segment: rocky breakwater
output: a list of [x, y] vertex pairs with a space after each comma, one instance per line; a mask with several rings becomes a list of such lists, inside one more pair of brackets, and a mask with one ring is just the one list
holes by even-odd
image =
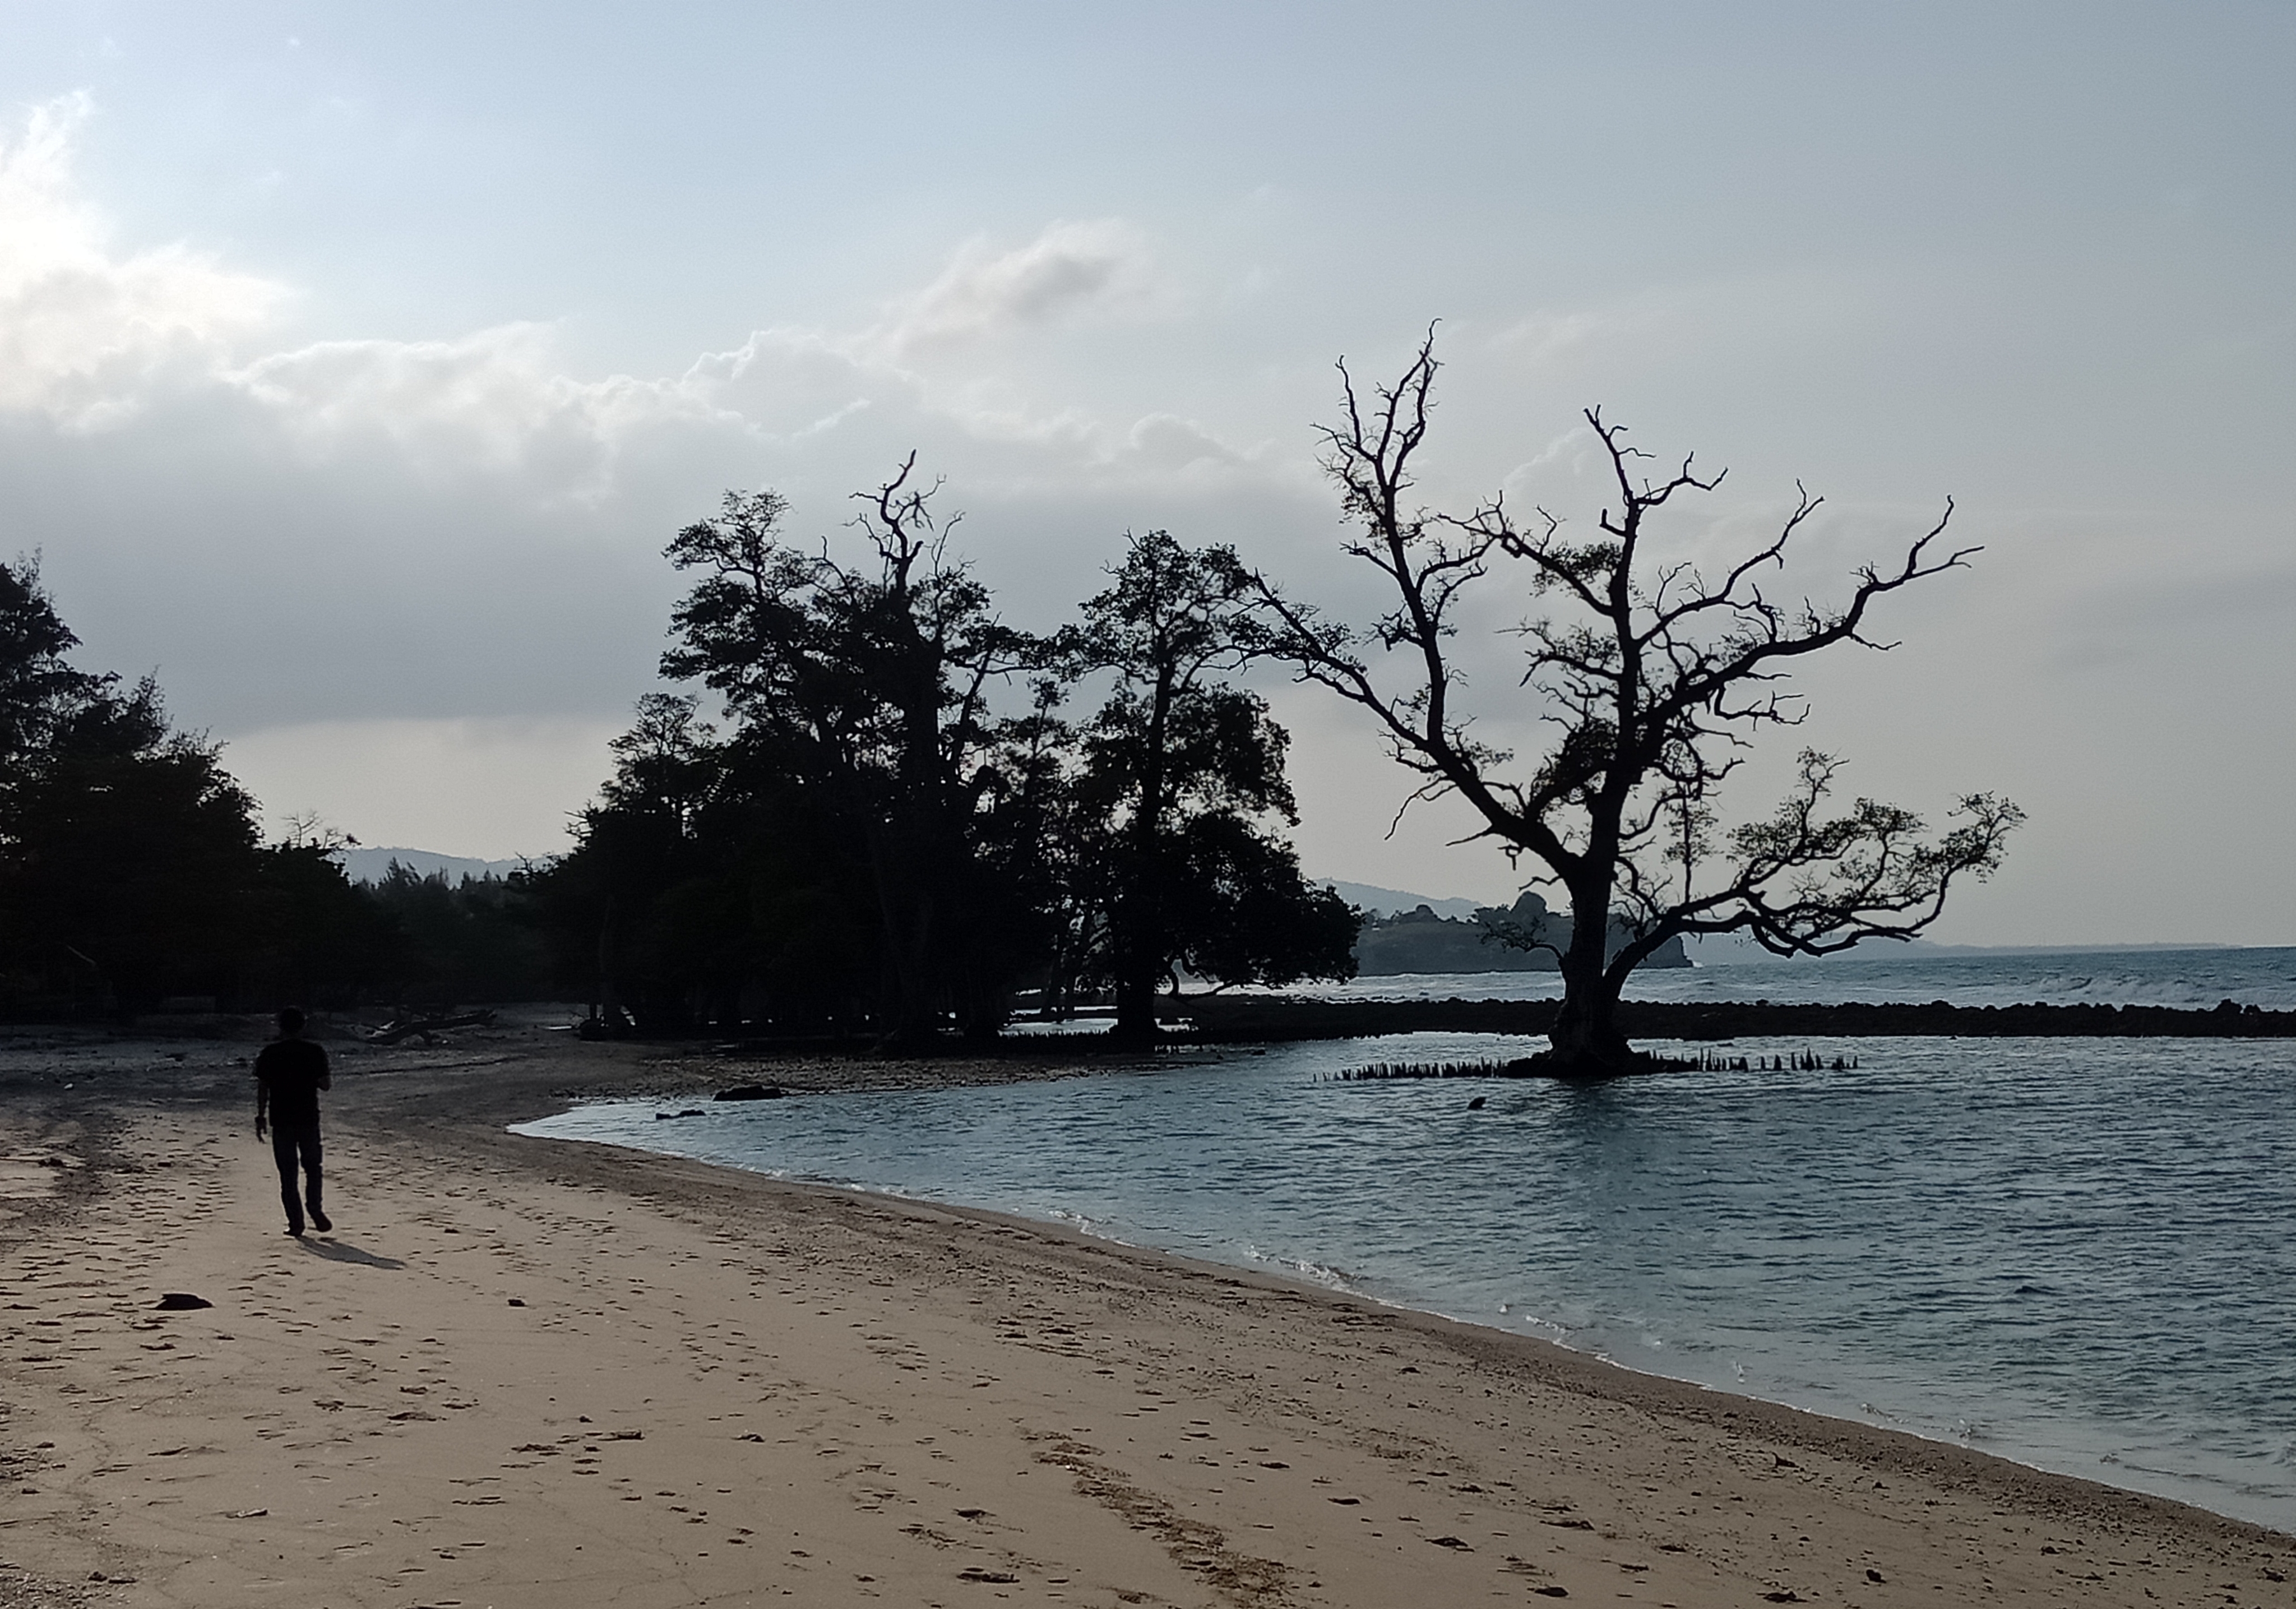
[[[2296, 1011], [2270, 1011], [2227, 1001], [2210, 1010], [2142, 1006], [2031, 1005], [1961, 1006], [1940, 1001], [1924, 1004], [1622, 1003], [1620, 1015], [1632, 1038], [1710, 1041], [1747, 1038], [1970, 1037], [2190, 1038], [2296, 1038]], [[1215, 1043], [1341, 1038], [1419, 1031], [1542, 1035], [1551, 1027], [1557, 1006], [1555, 1000], [1322, 1001], [1260, 997], [1198, 997], [1185, 1003], [1196, 1040]]]

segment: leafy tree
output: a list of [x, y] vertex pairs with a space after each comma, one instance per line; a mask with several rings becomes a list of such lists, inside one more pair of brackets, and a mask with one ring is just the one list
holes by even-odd
[[1229, 547], [1191, 550], [1160, 529], [1133, 537], [1111, 587], [1084, 604], [1082, 624], [1063, 634], [1060, 644], [1074, 669], [1113, 673], [1114, 689], [1082, 732], [1084, 764], [1075, 786], [1083, 808], [1077, 821], [1096, 845], [1100, 876], [1078, 866], [1086, 887], [1105, 891], [1082, 915], [1098, 927], [1117, 1000], [1116, 1037], [1144, 1043], [1155, 1038], [1154, 993], [1177, 964], [1219, 982], [1292, 982], [1304, 976], [1352, 976], [1353, 913], [1330, 891], [1306, 885], [1292, 851], [1256, 825], [1269, 815], [1296, 825], [1296, 806], [1283, 771], [1288, 738], [1259, 696], [1226, 679], [1248, 660], [1250, 576]]
[[699, 717], [698, 697], [659, 693], [640, 700], [636, 724], [611, 744], [617, 768], [579, 823], [576, 848], [537, 882], [546, 925], [559, 940], [558, 975], [585, 989], [601, 1021], [660, 1028], [758, 1017], [789, 1030], [844, 1024], [865, 1014], [875, 977], [873, 934], [852, 910], [865, 879], [839, 829], [813, 809], [803, 786], [750, 743], [722, 738]]
[[348, 879], [339, 852], [355, 841], [306, 819], [292, 822], [283, 838], [259, 850], [237, 994], [242, 1004], [295, 1002], [331, 1009], [349, 1008], [370, 997], [374, 988], [404, 978], [415, 968], [406, 929], [369, 888]]
[[674, 890], [707, 875], [713, 863], [701, 834], [705, 810], [721, 792], [727, 759], [709, 727], [696, 718], [697, 699], [664, 694], [642, 698], [634, 727], [611, 743], [616, 768], [578, 824], [576, 848], [555, 865], [541, 884], [545, 920], [560, 943], [555, 969], [562, 980], [578, 981], [590, 997], [593, 1018], [618, 1024], [633, 1014], [641, 1022], [656, 1024], [688, 1014], [689, 977], [663, 963], [661, 909]]
[[1009, 987], [1042, 942], [991, 848], [1032, 816], [1012, 749], [1026, 734], [990, 708], [991, 688], [1042, 660], [1041, 644], [998, 621], [988, 590], [947, 552], [947, 529], [930, 509], [931, 490], [910, 486], [914, 456], [890, 482], [862, 497], [858, 528], [873, 560], [855, 567], [791, 546], [779, 534], [787, 505], [776, 493], [728, 494], [720, 517], [683, 529], [666, 550], [673, 563], [701, 577], [672, 618], [676, 645], [661, 660], [666, 678], [700, 682], [720, 697], [735, 726], [733, 743], [756, 765], [791, 780], [821, 810], [856, 830], [878, 927], [889, 1041], [923, 1041], [952, 1009], [969, 1033], [993, 1033], [1005, 1014]]
[[[393, 859], [381, 880], [360, 890], [371, 913], [367, 922], [389, 938], [378, 955], [357, 958], [385, 965], [365, 973], [363, 981], [389, 987], [386, 999], [397, 1006], [450, 1006], [458, 1003], [537, 998], [546, 990], [545, 949], [530, 912], [532, 873], [451, 879], [444, 871], [423, 875]], [[359, 932], [345, 924], [328, 935], [339, 943]]]
[[214, 746], [171, 730], [157, 684], [148, 677], [124, 690], [117, 676], [76, 670], [64, 656], [78, 644], [41, 586], [36, 558], [0, 565], [0, 946], [19, 991], [53, 998], [97, 999], [129, 1011], [174, 991], [220, 992], [230, 987], [258, 870], [252, 800], [221, 769]]
[[64, 657], [79, 642], [65, 625], [41, 586], [37, 555], [0, 563], [0, 789], [20, 776], [50, 743], [65, 719], [116, 685], [116, 679], [78, 671]]
[[1292, 847], [1238, 811], [1208, 810], [1190, 817], [1177, 832], [1174, 862], [1179, 873], [1168, 889], [1165, 923], [1174, 966], [1218, 984], [1254, 983], [1282, 986], [1309, 978], [1343, 980], [1356, 975], [1355, 945], [1360, 915], [1330, 889], [1306, 882]]
[[[1617, 500], [1583, 540], [1543, 512], [1521, 524], [1496, 497], [1459, 516], [1413, 506], [1413, 464], [1426, 438], [1436, 364], [1431, 338], [1398, 383], [1364, 403], [1342, 364], [1343, 415], [1323, 431], [1328, 469], [1358, 530], [1345, 549], [1387, 578], [1395, 606], [1365, 628], [1349, 628], [1259, 581], [1265, 649], [1373, 715], [1393, 757], [1422, 779], [1420, 796], [1457, 793], [1511, 856], [1531, 856], [1570, 896], [1572, 934], [1558, 956], [1565, 989], [1546, 1066], [1564, 1077], [1603, 1077], [1645, 1066], [1616, 1024], [1619, 992], [1636, 966], [1675, 935], [1742, 932], [1777, 955], [1826, 954], [1870, 937], [1907, 938], [1934, 921], [1956, 879], [1990, 874], [2022, 813], [2006, 800], [1982, 792], [1962, 797], [1948, 830], [1931, 838], [1911, 811], [1865, 799], [1829, 814], [1838, 760], [1805, 751], [1795, 787], [1770, 818], [1720, 833], [1715, 800], [1754, 735], [1800, 721], [1804, 706], [1776, 685], [1795, 661], [1839, 644], [1864, 644], [1870, 609], [1890, 594], [1964, 564], [1975, 549], [1938, 550], [1952, 508], [1895, 563], [1858, 569], [1846, 603], [1780, 604], [1759, 584], [1819, 505], [1805, 494], [1771, 539], [1718, 577], [1652, 555], [1648, 525], [1677, 495], [1713, 489], [1690, 466], [1652, 480], [1621, 427], [1585, 415], [1608, 457]], [[1510, 772], [1513, 756], [1475, 737], [1454, 701], [1461, 680], [1450, 645], [1462, 598], [1498, 573], [1520, 575], [1531, 608], [1522, 680], [1557, 735], [1528, 768]], [[1614, 915], [1633, 937], [1606, 960]]]
[[157, 684], [75, 669], [65, 657], [78, 644], [41, 586], [36, 560], [0, 565], [0, 973], [17, 1006], [143, 1010], [169, 994], [213, 996], [223, 1001], [298, 999], [348, 1004], [398, 963], [401, 940], [389, 915], [348, 882], [333, 853], [344, 841], [299, 825], [277, 844], [260, 843], [254, 800], [222, 767], [217, 746], [171, 728]]
[[123, 694], [103, 677], [56, 714], [45, 743], [12, 773], [0, 833], [0, 879], [11, 949], [47, 993], [100, 994], [122, 1011], [145, 1008], [171, 993], [227, 994], [234, 985], [260, 871], [254, 801], [221, 768], [215, 746], [169, 728], [158, 689], [148, 677]]

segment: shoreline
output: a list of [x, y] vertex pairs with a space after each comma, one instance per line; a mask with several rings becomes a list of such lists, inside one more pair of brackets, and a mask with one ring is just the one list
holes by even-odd
[[[1857, 1416], [1841, 1408], [1811, 1406], [1685, 1375], [1668, 1374], [1554, 1335], [1509, 1327], [1355, 1286], [1335, 1269], [1326, 1280], [1305, 1270], [1290, 1274], [1272, 1262], [1234, 1260], [1099, 1232], [1062, 1218], [892, 1188], [805, 1177], [605, 1138], [527, 1133], [521, 1137], [554, 1145], [596, 1147], [631, 1157], [639, 1164], [673, 1162], [769, 1182], [778, 1186], [964, 1215], [1084, 1244], [1114, 1247], [1128, 1255], [1168, 1262], [1205, 1277], [1241, 1277], [1367, 1306], [1379, 1311], [1432, 1321], [1503, 1343], [1545, 1348], [1620, 1374], [1739, 1404], [1753, 1404], [1877, 1435], [1900, 1437], [2081, 1485], [2182, 1507], [2231, 1523], [2296, 1537], [2296, 1524], [2284, 1528], [2154, 1488], [2098, 1478], [2007, 1450], [1974, 1447], [1965, 1441]], [[2163, 1470], [2163, 1482], [2191, 1487], [2202, 1484], [2199, 1478]], [[579, 1104], [624, 1099], [644, 1103], [650, 1098], [600, 1094]], [[1833, 1392], [1845, 1404], [1857, 1393], [1848, 1387]], [[1073, 1076], [1096, 1076], [1095, 1069]]]
[[[1985, 1589], [2070, 1603], [2291, 1603], [2296, 1539], [2198, 1509], [1915, 1437], [1638, 1373], [1540, 1341], [1259, 1273], [1129, 1247], [1038, 1220], [815, 1185], [579, 1142], [521, 1139], [503, 1127], [582, 1094], [688, 1096], [728, 1080], [723, 1061], [567, 1050], [505, 1030], [441, 1050], [346, 1056], [330, 1113], [336, 1236], [303, 1246], [278, 1235], [267, 1162], [249, 1134], [242, 1070], [160, 1047], [0, 1068], [11, 1155], [53, 1157], [46, 1194], [0, 1197], [7, 1480], [21, 1495], [0, 1524], [0, 1557], [56, 1602], [270, 1604], [410, 1602], [534, 1603], [576, 1595], [663, 1605], [792, 1592], [808, 1601], [1359, 1604], [1595, 1595], [1650, 1603], [1964, 1601]], [[219, 1300], [208, 1312], [153, 1314], [152, 1292], [181, 1287]], [[896, 1084], [949, 1070], [878, 1068]], [[874, 1081], [824, 1067], [823, 1085]]]
[[[1620, 1026], [1631, 1040], [1683, 1043], [1886, 1038], [2230, 1039], [2296, 1038], [2296, 1009], [2226, 1001], [2209, 1006], [2126, 1003], [1956, 1004], [1944, 1001], [1661, 1000], [1628, 997], [1618, 1004]], [[1541, 1038], [1550, 1030], [1561, 1001], [1553, 995], [1345, 998], [1210, 991], [1161, 998], [1158, 1009], [1167, 1036], [1153, 1052], [1110, 1045], [1103, 1035], [1111, 1018], [1091, 1014], [1060, 1022], [1018, 1017], [998, 1038], [977, 1047], [951, 1038], [910, 1065], [967, 1067], [978, 1076], [1000, 1064], [1041, 1061], [1124, 1062], [1144, 1055], [1217, 1052], [1240, 1045], [1290, 1043], [1438, 1031]], [[596, 1040], [639, 1055], [725, 1055], [812, 1067], [841, 1060], [878, 1065], [868, 1037], [744, 1033], [742, 1028], [704, 1028], [660, 1034], [632, 1032]], [[60, 1025], [0, 1022], [0, 1056], [10, 1040], [48, 1034], [99, 1042], [226, 1042], [268, 1031], [266, 1016], [211, 1012], [177, 1018], [149, 1017], [125, 1025], [91, 1021]], [[508, 1026], [521, 1030], [579, 1009], [562, 1003], [529, 1002], [498, 1008]], [[363, 1045], [348, 1031], [321, 1026], [313, 1032], [331, 1045]]]
[[1439, 1337], [1446, 1345], [1496, 1365], [1512, 1363], [1603, 1400], [1666, 1410], [1691, 1419], [1747, 1419], [1782, 1441], [1812, 1449], [1882, 1437], [1913, 1462], [1938, 1453], [1933, 1466], [1964, 1478], [2005, 1477], [2012, 1485], [2060, 1483], [2108, 1514], [2120, 1500], [2202, 1518], [2208, 1523], [2296, 1544], [2296, 1534], [2167, 1496], [2055, 1470], [1948, 1440], [1862, 1421], [1634, 1367], [1607, 1355], [1307, 1278], [1101, 1235], [1019, 1212], [775, 1174], [603, 1141], [522, 1136], [553, 1145], [590, 1147], [618, 1154], [636, 1170], [672, 1162], [721, 1178], [730, 1189], [754, 1178], [807, 1198], [845, 1199], [927, 1218], [945, 1216], [979, 1224], [992, 1233], [1035, 1235], [1085, 1252], [1109, 1251], [1152, 1270], [1172, 1269], [1194, 1280], [1251, 1286], [1283, 1300], [1322, 1300]]

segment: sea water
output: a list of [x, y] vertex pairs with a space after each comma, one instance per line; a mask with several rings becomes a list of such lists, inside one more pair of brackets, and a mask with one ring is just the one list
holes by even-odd
[[[2224, 947], [2126, 950], [1958, 951], [1872, 944], [1833, 956], [1789, 960], [1761, 958], [1758, 951], [1686, 967], [1644, 970], [1628, 980], [1627, 997], [1662, 1002], [1925, 1003], [1940, 1000], [1968, 1007], [2028, 1004], [2144, 1006], [2210, 1010], [2225, 999], [2272, 1010], [2296, 1009], [2296, 948]], [[1322, 999], [1546, 998], [1561, 994], [1560, 973], [1549, 973], [1404, 974], [1363, 977], [1342, 983], [1307, 984], [1285, 992]]]
[[1496, 1036], [1418, 1034], [1239, 1050], [1149, 1072], [959, 1090], [827, 1096], [710, 1106], [701, 1116], [661, 1121], [657, 1102], [600, 1102], [521, 1128], [527, 1133], [616, 1143], [806, 1179], [1022, 1213], [1136, 1244], [1269, 1270], [1586, 1350], [1629, 1367], [1941, 1439], [2296, 1531], [2296, 1046], [2292, 1041], [1899, 1038], [1732, 1044], [1749, 1059], [1814, 1051], [1827, 1071], [1685, 1071], [1581, 1088], [1536, 1081], [1335, 1082], [1330, 1074], [1370, 1061], [1448, 1061], [1523, 1054], [1534, 1042]]

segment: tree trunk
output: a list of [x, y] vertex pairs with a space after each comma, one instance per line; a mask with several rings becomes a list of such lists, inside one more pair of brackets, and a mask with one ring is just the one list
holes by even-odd
[[1617, 992], [1598, 968], [1592, 978], [1580, 978], [1566, 969], [1564, 998], [1549, 1036], [1552, 1048], [1541, 1060], [1553, 1076], [1572, 1079], [1605, 1079], [1639, 1071], [1641, 1060], [1617, 1025]]
[[962, 1038], [970, 1045], [978, 1048], [996, 1042], [1011, 1014], [1011, 995], [997, 970], [980, 965], [978, 948], [969, 948], [961, 951], [960, 972], [962, 1015], [958, 1025]]
[[1564, 997], [1549, 1036], [1552, 1048], [1541, 1060], [1544, 1071], [1566, 1079], [1603, 1080], [1637, 1071], [1641, 1061], [1617, 1024], [1618, 985], [1609, 978], [1605, 963], [1609, 932], [1608, 886], [1596, 896], [1584, 898], [1573, 891], [1571, 940], [1560, 963], [1564, 984]]
[[1142, 1045], [1153, 1043], [1157, 1032], [1154, 1006], [1155, 994], [1152, 979], [1144, 985], [1134, 975], [1120, 977], [1116, 988], [1116, 1019], [1110, 1037], [1125, 1044]]
[[1152, 1045], [1157, 1038], [1155, 1007], [1158, 981], [1167, 969], [1163, 915], [1164, 817], [1167, 812], [1165, 745], [1173, 685], [1171, 666], [1160, 663], [1143, 749], [1140, 794], [1130, 827], [1132, 874], [1119, 908], [1115, 973], [1117, 1018], [1111, 1037], [1126, 1044]]
[[619, 947], [617, 941], [617, 910], [614, 897], [609, 893], [600, 924], [597, 953], [597, 969], [599, 1002], [595, 1018], [608, 1032], [620, 1032], [626, 1024], [619, 974]]
[[872, 818], [865, 834], [873, 882], [878, 901], [883, 948], [882, 960], [887, 996], [879, 1008], [879, 1049], [910, 1049], [928, 1047], [938, 1036], [939, 980], [932, 964], [934, 902], [918, 868], [901, 852], [915, 841], [898, 823], [890, 828]]
[[1128, 1045], [1151, 1045], [1157, 1039], [1156, 1007], [1158, 981], [1164, 969], [1160, 948], [1160, 882], [1158, 847], [1152, 843], [1137, 850], [1132, 889], [1123, 905], [1114, 973], [1117, 1016], [1111, 1037]]
[[892, 937], [898, 958], [895, 971], [898, 993], [894, 1021], [887, 1038], [888, 1047], [919, 1048], [931, 1046], [939, 1037], [939, 1006], [938, 969], [933, 965], [935, 902], [928, 890], [912, 889], [903, 914], [906, 920]]

